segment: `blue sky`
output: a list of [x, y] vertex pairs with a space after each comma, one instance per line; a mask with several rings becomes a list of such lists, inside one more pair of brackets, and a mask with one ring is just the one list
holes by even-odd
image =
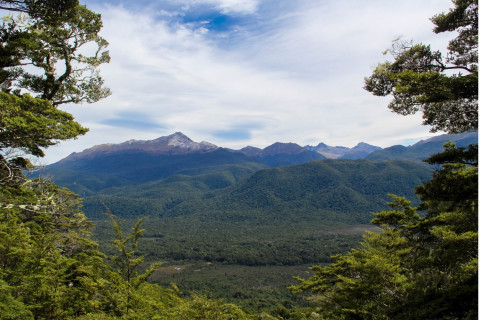
[[434, 49], [444, 49], [446, 42], [455, 35], [434, 35], [429, 18], [452, 7], [450, 0], [167, 0], [160, 1], [145, 0], [83, 0], [88, 8], [102, 14], [104, 25], [101, 34], [110, 44], [111, 63], [99, 69], [113, 95], [95, 104], [65, 106], [90, 132], [85, 136], [48, 149], [45, 162], [52, 163], [74, 152], [79, 152], [96, 144], [121, 142], [132, 139], [147, 140], [181, 131], [195, 141], [207, 141], [223, 147], [238, 149], [248, 145], [263, 148], [276, 142], [294, 142], [302, 145], [323, 143], [351, 147], [362, 141], [383, 147], [397, 144], [406, 144], [431, 136], [428, 127], [421, 126], [421, 115], [405, 117], [394, 114], [387, 109], [389, 99], [376, 97], [362, 89], [364, 77], [369, 75], [375, 66], [390, 57], [381, 55], [396, 38], [431, 44]]

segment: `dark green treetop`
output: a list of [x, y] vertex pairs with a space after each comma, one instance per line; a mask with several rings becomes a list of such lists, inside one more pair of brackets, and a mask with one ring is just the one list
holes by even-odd
[[[0, 7], [12, 11], [18, 11], [22, 14], [6, 17], [0, 28], [0, 88], [2, 92], [0, 96], [0, 185], [15, 178], [21, 177], [21, 170], [28, 169], [29, 163], [25, 155], [44, 156], [42, 148], [46, 148], [63, 140], [71, 139], [86, 133], [87, 129], [76, 122], [71, 115], [56, 108], [59, 104], [68, 103], [95, 102], [110, 95], [109, 89], [103, 87], [103, 81], [98, 72], [98, 66], [109, 61], [109, 54], [105, 49], [108, 45], [107, 41], [98, 35], [102, 25], [100, 15], [89, 10], [74, 0], [23, 0], [19, 1], [0, 1]], [[85, 51], [85, 47], [95, 47]]]
[[[0, 29], [0, 65], [2, 69], [0, 76], [2, 91], [20, 94], [22, 90], [26, 90], [38, 98], [49, 100], [54, 106], [66, 103], [96, 102], [110, 95], [110, 89], [103, 87], [103, 81], [97, 69], [99, 65], [109, 62], [110, 56], [106, 49], [108, 42], [97, 34], [102, 27], [101, 16], [80, 5], [67, 11], [65, 16], [58, 17], [54, 16], [40, 17], [25, 15], [6, 17]], [[82, 50], [87, 45], [96, 44], [94, 49]]]
[[432, 132], [443, 130], [452, 133], [456, 133], [478, 129], [478, 0], [453, 0], [455, 7], [447, 13], [437, 14], [431, 19], [435, 25], [434, 32], [458, 31], [458, 36], [449, 42], [447, 54], [445, 58], [440, 51], [433, 51], [429, 45], [412, 43], [398, 40], [394, 41], [392, 48], [386, 51], [394, 57], [394, 62], [387, 61], [378, 65], [370, 77], [365, 78], [365, 89], [377, 96], [392, 96], [393, 100], [389, 103], [389, 108], [395, 112], [404, 115], [413, 114], [419, 111], [423, 112], [423, 124], [432, 126]]

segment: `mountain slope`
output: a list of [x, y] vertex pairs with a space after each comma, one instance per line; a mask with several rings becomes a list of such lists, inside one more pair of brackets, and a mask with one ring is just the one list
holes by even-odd
[[449, 141], [455, 142], [457, 146], [462, 147], [478, 143], [478, 132], [464, 132], [466, 133], [454, 134], [446, 134], [420, 141], [411, 146], [407, 147], [398, 145], [372, 152], [365, 158], [374, 161], [382, 161], [396, 159], [402, 159], [414, 161], [421, 161], [426, 159], [432, 155], [443, 151], [443, 144]]
[[249, 173], [266, 166], [251, 158], [240, 153], [233, 153], [206, 142], [196, 143], [181, 133], [178, 132], [169, 136], [147, 141], [141, 141], [131, 140], [124, 143], [95, 146], [80, 153], [75, 153], [64, 159], [52, 165], [46, 167], [43, 173], [51, 176], [56, 183], [82, 195], [95, 193], [108, 188], [129, 185], [136, 185], [152, 181], [160, 180], [176, 174], [191, 175], [196, 175], [219, 167], [231, 165], [244, 165], [252, 167], [248, 172]]
[[103, 210], [100, 200], [106, 203], [120, 216], [133, 216], [132, 212], [142, 212], [146, 215], [159, 216], [196, 216], [208, 220], [237, 221], [237, 220], [269, 223], [281, 217], [288, 223], [301, 219], [325, 220], [329, 223], [353, 224], [369, 222], [372, 217], [370, 212], [385, 209], [389, 198], [387, 194], [392, 193], [414, 199], [413, 188], [430, 177], [431, 171], [426, 165], [403, 161], [373, 162], [365, 160], [321, 160], [293, 166], [259, 170], [249, 176], [237, 176], [238, 182], [226, 187], [213, 188], [204, 183], [209, 179], [208, 175], [189, 177], [174, 176], [158, 182], [106, 190], [93, 197], [86, 197], [85, 210], [90, 217], [95, 216]]
[[316, 152], [309, 150], [294, 143], [283, 143], [277, 142], [263, 149], [251, 147], [244, 148], [238, 151], [239, 152], [254, 158], [270, 167], [286, 166], [304, 163], [315, 160], [325, 159], [326, 157]]
[[[213, 195], [211, 199], [204, 199], [202, 204], [196, 204], [189, 207], [188, 201], [184, 203], [177, 213], [182, 212], [198, 212], [199, 208], [208, 208], [208, 212], [217, 211], [223, 212], [223, 217], [228, 212], [243, 216], [247, 219], [263, 217], [267, 222], [271, 218], [279, 215], [287, 219], [298, 219], [302, 216], [309, 219], [322, 212], [328, 212], [328, 216], [333, 220], [344, 223], [367, 223], [372, 219], [371, 212], [385, 209], [389, 200], [388, 193], [392, 193], [414, 199], [413, 188], [425, 180], [429, 179], [431, 172], [427, 166], [406, 161], [393, 161], [378, 163], [365, 160], [321, 160], [293, 166], [260, 170], [241, 182], [219, 191]], [[252, 210], [256, 212], [255, 217], [250, 217]]]
[[337, 146], [334, 147], [326, 145], [325, 143], [320, 143], [316, 146], [305, 146], [306, 149], [316, 152], [322, 155], [327, 158], [332, 159], [360, 159], [364, 158], [371, 153], [377, 150], [381, 150], [382, 148], [375, 146], [362, 142], [361, 142], [352, 148]]

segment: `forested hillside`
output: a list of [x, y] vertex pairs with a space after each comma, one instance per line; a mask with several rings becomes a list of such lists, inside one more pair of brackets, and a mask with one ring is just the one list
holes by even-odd
[[317, 241], [296, 245], [308, 238], [320, 240], [327, 235], [342, 229], [366, 225], [373, 218], [371, 213], [387, 208], [388, 192], [393, 191], [409, 198], [414, 198], [412, 189], [430, 176], [430, 169], [426, 166], [403, 161], [376, 163], [364, 160], [321, 160], [300, 165], [261, 170], [226, 188], [209, 188], [205, 181], [211, 180], [206, 176], [174, 176], [160, 182], [112, 189], [107, 192], [86, 198], [84, 210], [94, 221], [105, 220], [105, 205], [122, 218], [135, 219], [142, 215], [150, 217], [145, 231], [159, 240], [159, 247], [150, 246], [148, 256], [178, 260], [201, 260], [253, 265], [310, 263], [328, 261], [333, 248], [319, 249]]
[[239, 217], [243, 216], [248, 220], [252, 210], [256, 210], [255, 219], [263, 219], [268, 225], [270, 217], [283, 213], [293, 220], [301, 213], [314, 216], [316, 211], [331, 211], [335, 216], [329, 221], [349, 224], [367, 223], [371, 220], [370, 212], [385, 208], [385, 202], [388, 198], [388, 193], [394, 192], [413, 199], [412, 188], [429, 178], [430, 170], [427, 165], [413, 163], [406, 161], [373, 162], [365, 160], [321, 160], [299, 165], [260, 170], [245, 176], [242, 167], [236, 166], [196, 175], [176, 175], [160, 181], [144, 184], [107, 189], [85, 199], [85, 210], [90, 217], [94, 218], [104, 210], [102, 202], [122, 217], [138, 217], [139, 212], [147, 216], [171, 216], [200, 214], [206, 217], [221, 214], [223, 220], [228, 220], [229, 214]]

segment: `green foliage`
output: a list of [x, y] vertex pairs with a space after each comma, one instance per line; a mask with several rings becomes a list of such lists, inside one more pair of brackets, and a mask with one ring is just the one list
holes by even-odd
[[124, 236], [121, 226], [118, 224], [113, 215], [109, 211], [109, 215], [116, 235], [116, 238], [113, 243], [114, 246], [118, 251], [120, 255], [111, 257], [113, 262], [117, 267], [117, 272], [125, 282], [123, 287], [124, 291], [117, 289], [122, 293], [125, 298], [123, 314], [124, 313], [128, 316], [131, 310], [137, 303], [139, 298], [135, 299], [136, 291], [160, 265], [160, 263], [154, 263], [142, 274], [138, 274], [137, 268], [144, 262], [144, 256], [134, 257], [138, 245], [138, 241], [144, 231], [144, 230], [140, 228], [143, 219], [139, 219], [135, 224], [130, 235]]
[[[88, 239], [88, 229], [91, 225], [79, 209], [79, 199], [69, 192], [52, 185], [39, 182], [35, 184], [26, 184], [18, 191], [23, 191], [23, 195], [9, 199], [10, 205], [0, 208], [0, 250], [1, 280], [6, 284], [5, 291], [10, 291], [11, 298], [24, 305], [25, 314], [30, 313], [35, 317], [51, 318], [69, 314], [73, 315], [92, 308], [89, 302], [95, 292], [94, 287], [96, 270], [100, 265], [102, 255], [96, 249], [96, 243]], [[15, 202], [25, 203], [27, 199], [36, 201], [35, 205], [16, 204]]]
[[448, 13], [444, 13], [434, 16], [432, 20], [436, 26], [434, 30], [437, 33], [448, 31], [458, 31], [458, 37], [449, 42], [447, 58], [443, 58], [440, 51], [432, 51], [428, 45], [411, 43], [396, 40], [390, 52], [396, 61], [379, 64], [370, 77], [365, 79], [365, 89], [374, 94], [380, 96], [392, 95], [393, 99], [389, 106], [394, 112], [404, 115], [412, 114], [422, 110], [425, 125], [432, 125], [432, 132], [441, 130], [455, 133], [478, 129], [478, 123], [478, 4], [478, 0], [454, 0], [455, 8]]
[[393, 210], [379, 213], [373, 222], [382, 226], [382, 233], [369, 233], [364, 239], [361, 249], [351, 251], [347, 254], [334, 257], [335, 263], [325, 267], [312, 267], [316, 275], [306, 280], [298, 278], [302, 284], [291, 288], [297, 292], [310, 291], [320, 294], [315, 298], [325, 316], [334, 319], [471, 319], [476, 318], [477, 302], [477, 235], [476, 224], [462, 230], [458, 229], [459, 214], [449, 213], [443, 214], [444, 219], [420, 218], [405, 199], [394, 197]]
[[[421, 201], [418, 209], [410, 207], [410, 202], [401, 197], [393, 196], [392, 210], [377, 213], [372, 223], [382, 228], [382, 233], [370, 233], [364, 237], [361, 249], [353, 250], [347, 254], [335, 256], [335, 263], [325, 267], [314, 267], [315, 275], [306, 280], [298, 278], [302, 284], [291, 288], [297, 292], [311, 291], [319, 294], [315, 297], [323, 313], [329, 319], [473, 319], [477, 317], [478, 263], [478, 178], [477, 155], [474, 147], [457, 149], [453, 143], [447, 143], [443, 154], [435, 155], [426, 161], [433, 163], [443, 164], [442, 168], [434, 172], [432, 180], [424, 183], [415, 190]], [[416, 213], [419, 209], [426, 212], [423, 217]]]
[[[455, 143], [446, 143], [444, 152], [430, 157], [426, 162], [443, 166], [434, 171], [432, 180], [424, 183], [414, 190], [421, 202], [416, 209], [404, 198], [392, 195], [391, 209], [377, 213], [372, 223], [381, 227], [381, 233], [367, 233], [360, 249], [353, 249], [347, 254], [334, 256], [335, 263], [324, 267], [313, 267], [315, 274], [309, 279], [296, 278], [302, 283], [290, 288], [296, 292], [312, 291], [321, 315], [326, 319], [478, 319], [478, 146], [456, 148]], [[474, 0], [456, 0], [454, 9], [447, 14], [439, 14], [432, 19], [437, 26], [435, 32], [459, 30], [459, 36], [449, 44], [449, 55], [445, 63], [454, 64], [450, 67], [444, 63], [440, 52], [432, 52], [428, 46], [396, 43], [391, 51], [396, 62], [379, 65], [372, 76], [366, 80], [366, 89], [376, 95], [382, 96], [392, 94], [394, 99], [388, 107], [401, 114], [410, 114], [423, 109], [425, 124], [433, 125], [433, 130], [446, 130], [450, 132], [461, 132], [477, 129], [478, 123], [477, 107], [478, 92], [477, 50], [478, 42], [478, 3]], [[466, 73], [450, 74], [445, 71], [456, 69]]]
[[[38, 14], [6, 18], [0, 30], [3, 54], [0, 62], [2, 69], [0, 76], [3, 91], [19, 95], [22, 89], [34, 93], [36, 97], [50, 101], [55, 106], [64, 103], [95, 102], [109, 95], [110, 91], [103, 87], [103, 81], [96, 69], [100, 64], [109, 62], [110, 57], [105, 49], [108, 43], [102, 38], [98, 34], [102, 26], [100, 15], [89, 10], [84, 6], [79, 5], [62, 10], [62, 3], [54, 3], [61, 6], [52, 8], [64, 13], [60, 15], [48, 15]], [[93, 55], [89, 56], [79, 53], [83, 46], [93, 44], [97, 45]], [[25, 68], [26, 65], [34, 67], [35, 71]]]
[[73, 8], [78, 5], [78, 0], [2, 0], [0, 3], [0, 8], [5, 10], [12, 11], [27, 13], [32, 16], [42, 17], [46, 19], [50, 17], [54, 17], [58, 18], [58, 16], [63, 15]]
[[17, 149], [29, 154], [37, 156], [45, 155], [41, 148], [45, 148], [55, 144], [57, 141], [70, 139], [86, 133], [87, 130], [74, 121], [72, 115], [63, 111], [59, 110], [51, 105], [49, 101], [31, 97], [30, 95], [14, 96], [0, 91], [0, 103], [1, 107], [0, 114], [0, 149]]

